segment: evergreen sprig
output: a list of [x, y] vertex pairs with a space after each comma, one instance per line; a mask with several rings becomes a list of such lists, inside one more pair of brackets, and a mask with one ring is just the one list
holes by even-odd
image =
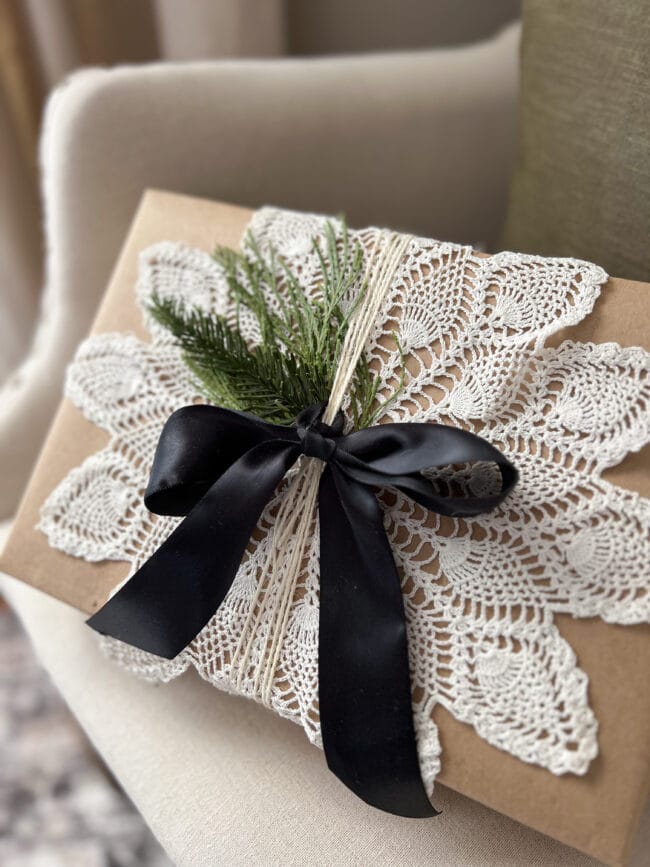
[[[290, 424], [304, 407], [328, 400], [350, 319], [365, 293], [365, 285], [361, 286], [354, 301], [350, 301], [355, 286], [362, 278], [362, 251], [358, 242], [351, 243], [344, 220], [340, 235], [329, 222], [324, 231], [324, 250], [316, 238], [311, 245], [320, 263], [321, 281], [318, 291], [307, 297], [298, 278], [272, 247], [266, 258], [250, 233], [246, 236], [243, 254], [221, 246], [214, 251], [214, 258], [224, 271], [234, 309], [234, 317], [206, 313], [198, 307], [187, 307], [181, 300], [154, 295], [149, 309], [154, 318], [171, 333], [182, 350], [184, 359], [206, 398], [217, 405], [253, 413], [273, 423]], [[356, 368], [350, 391], [354, 428], [368, 427], [387, 402], [378, 406], [379, 381], [372, 372], [367, 359], [363, 355]], [[243, 320], [252, 316], [258, 326], [260, 338], [256, 345], [249, 345], [243, 335]]]

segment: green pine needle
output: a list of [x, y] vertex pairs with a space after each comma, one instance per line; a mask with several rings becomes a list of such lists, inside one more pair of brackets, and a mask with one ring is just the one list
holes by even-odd
[[[304, 407], [327, 401], [351, 316], [365, 294], [365, 285], [361, 286], [353, 303], [349, 301], [362, 276], [363, 255], [359, 243], [351, 243], [343, 220], [339, 237], [331, 223], [326, 225], [324, 250], [316, 239], [312, 243], [319, 260], [322, 274], [319, 289], [311, 298], [305, 295], [298, 277], [273, 250], [265, 258], [250, 233], [244, 241], [245, 255], [224, 247], [218, 247], [213, 256], [227, 279], [235, 314], [230, 320], [221, 315], [207, 314], [198, 307], [187, 308], [182, 301], [153, 296], [149, 309], [155, 320], [170, 332], [182, 350], [184, 359], [204, 396], [214, 404], [255, 414], [273, 423], [290, 424]], [[364, 355], [358, 363], [350, 390], [352, 419], [355, 428], [368, 427], [403, 387], [403, 376], [397, 391], [387, 402], [378, 402], [379, 384]], [[241, 333], [243, 316], [254, 319], [259, 329], [260, 342], [250, 347]]]

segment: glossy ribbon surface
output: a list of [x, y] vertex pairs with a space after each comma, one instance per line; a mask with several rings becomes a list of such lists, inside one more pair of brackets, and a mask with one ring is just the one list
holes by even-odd
[[[340, 780], [367, 803], [397, 815], [415, 817], [436, 815], [421, 780], [412, 713], [406, 626], [400, 582], [375, 491], [391, 486], [427, 509], [447, 516], [470, 517], [497, 507], [516, 484], [517, 471], [498, 450], [471, 433], [447, 426], [415, 423], [383, 424], [344, 435], [341, 413], [330, 427], [321, 421], [323, 406], [305, 408], [291, 427], [270, 424], [255, 416], [206, 405], [193, 405], [178, 410], [164, 424], [144, 501], [153, 513], [186, 517], [158, 550], [88, 622], [93, 629], [169, 660], [182, 651], [210, 620], [229, 591], [258, 520], [285, 474], [302, 454], [325, 461], [319, 491], [320, 553], [319, 674], [319, 710], [324, 750], [328, 765]], [[444, 495], [420, 471], [469, 462], [493, 462], [500, 468], [502, 483], [499, 493], [481, 497]]]

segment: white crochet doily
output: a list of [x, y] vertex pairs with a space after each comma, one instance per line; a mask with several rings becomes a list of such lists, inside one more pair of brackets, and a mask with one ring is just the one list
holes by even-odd
[[[440, 767], [441, 746], [431, 712], [438, 703], [491, 744], [554, 773], [584, 773], [597, 752], [597, 722], [588, 704], [588, 679], [552, 620], [556, 612], [632, 625], [649, 619], [650, 501], [604, 481], [601, 473], [649, 441], [650, 355], [639, 348], [564, 342], [557, 349], [544, 346], [548, 336], [587, 317], [607, 277], [603, 270], [586, 262], [504, 253], [481, 259], [466, 247], [414, 237], [395, 277], [367, 350], [387, 391], [399, 382], [400, 358], [392, 332], [408, 355], [405, 387], [382, 420], [440, 422], [469, 428], [500, 448], [520, 469], [520, 484], [499, 510], [469, 521], [439, 518], [399, 495], [386, 501], [386, 526], [403, 579], [418, 746], [423, 776], [430, 792]], [[151, 344], [126, 334], [101, 334], [83, 343], [68, 371], [66, 393], [87, 418], [110, 433], [110, 444], [70, 473], [43, 505], [40, 527], [55, 548], [91, 561], [126, 560], [135, 572], [179, 522], [147, 513], [142, 498], [160, 429], [172, 411], [199, 398], [169, 336], [145, 314]], [[106, 652], [134, 674], [167, 682], [193, 665], [203, 677], [222, 689], [235, 690], [235, 675], [229, 668], [266, 554], [273, 511], [282, 489], [261, 520], [261, 540], [252, 546], [223, 605], [191, 645], [171, 662], [104, 638]], [[276, 712], [301, 724], [312, 742], [319, 744], [317, 661], [318, 625], [318, 539], [315, 531], [293, 607], [270, 703]], [[227, 287], [220, 268], [206, 252], [164, 242], [142, 252], [137, 294], [142, 306], [155, 290], [213, 311], [227, 311]], [[265, 208], [255, 213], [250, 228], [263, 251], [270, 242], [298, 273], [306, 292], [318, 291], [319, 267], [310, 239], [323, 235], [325, 218]], [[350, 233], [369, 253], [378, 229]], [[494, 483], [489, 473], [471, 478], [476, 492]], [[257, 697], [247, 679], [238, 691]]]

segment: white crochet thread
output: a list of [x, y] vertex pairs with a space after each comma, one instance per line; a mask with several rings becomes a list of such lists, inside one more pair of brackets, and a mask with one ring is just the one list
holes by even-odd
[[[395, 334], [406, 357], [404, 388], [380, 420], [438, 422], [462, 426], [486, 437], [520, 468], [521, 482], [502, 508], [468, 522], [430, 514], [402, 496], [389, 493], [384, 499], [386, 527], [403, 580], [419, 757], [428, 792], [439, 770], [441, 750], [431, 712], [438, 703], [496, 747], [557, 773], [584, 773], [597, 752], [597, 723], [587, 701], [587, 678], [552, 621], [556, 612], [629, 624], [649, 620], [650, 501], [606, 482], [601, 473], [650, 440], [650, 355], [638, 348], [565, 342], [555, 349], [545, 346], [548, 336], [588, 316], [607, 276], [600, 268], [585, 262], [502, 253], [483, 260], [466, 247], [410, 237], [364, 348], [388, 395], [400, 381], [401, 365]], [[178, 519], [150, 516], [141, 499], [161, 426], [172, 411], [198, 398], [170, 336], [145, 315], [151, 345], [124, 334], [104, 334], [85, 341], [69, 369], [65, 392], [89, 419], [109, 432], [110, 444], [71, 473], [43, 505], [40, 526], [54, 547], [89, 560], [127, 559], [135, 572], [175, 527]], [[112, 640], [102, 641], [108, 654], [135, 674], [163, 681], [177, 676], [191, 665], [216, 686], [260, 699], [262, 685], [234, 670], [231, 663], [269, 555], [269, 530], [286, 493], [286, 483], [268, 506], [225, 603], [187, 649], [170, 663]], [[303, 725], [311, 741], [320, 743], [317, 701], [318, 579], [318, 527], [312, 516], [303, 566], [288, 608], [278, 671], [267, 699], [274, 711]], [[227, 310], [227, 287], [218, 265], [204, 252], [165, 242], [142, 253], [138, 293], [141, 304], [153, 293], [178, 296], [211, 310]], [[318, 292], [319, 265], [309, 239], [323, 235], [325, 218], [264, 208], [254, 215], [250, 228], [262, 250], [270, 242], [300, 274], [306, 293]], [[455, 481], [486, 492], [495, 482], [489, 467], [480, 476], [455, 473]], [[378, 238], [378, 229], [351, 232], [369, 258]], [[265, 622], [248, 650], [253, 665], [266, 650]], [[278, 556], [283, 569], [291, 559], [294, 541], [290, 536]], [[270, 585], [266, 619], [276, 607], [278, 588]]]

